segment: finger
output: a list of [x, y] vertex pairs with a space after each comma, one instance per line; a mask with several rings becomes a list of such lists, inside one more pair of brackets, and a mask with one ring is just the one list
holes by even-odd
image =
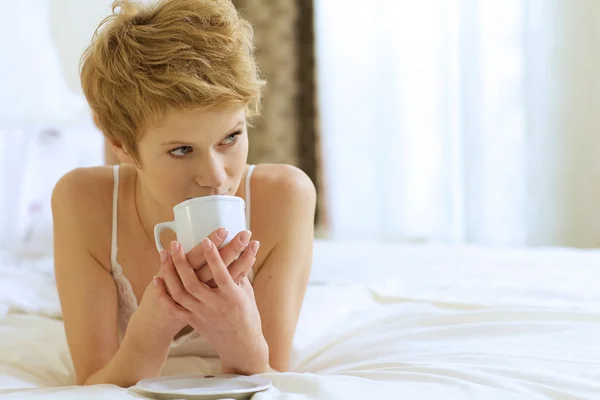
[[[240, 255], [248, 245], [252, 233], [249, 231], [241, 231], [227, 245], [219, 250], [222, 259], [225, 265], [229, 267]], [[209, 268], [205, 264], [199, 267], [195, 267], [197, 278], [211, 287], [215, 287], [212, 275]], [[189, 263], [193, 266], [195, 264]]]
[[216, 283], [220, 290], [226, 292], [234, 289], [235, 285], [215, 245], [209, 239], [204, 239], [202, 242], [205, 252], [205, 257], [211, 272]]
[[162, 277], [155, 276], [153, 279], [153, 283], [156, 289], [156, 294], [159, 299], [165, 302], [168, 308], [169, 308], [175, 313], [180, 313], [187, 314], [188, 312], [185, 308], [175, 302], [168, 293], [166, 285]]
[[231, 265], [235, 260], [239, 258], [240, 254], [245, 250], [249, 243], [252, 233], [248, 229], [237, 234], [230, 243], [226, 246], [219, 250], [223, 262], [227, 267]]
[[206, 282], [204, 283], [210, 288], [217, 288], [217, 285], [215, 281], [212, 278]]
[[202, 282], [198, 280], [195, 273], [187, 259], [180, 244], [175, 241], [172, 245], [172, 256], [175, 267], [183, 286], [188, 293], [198, 300], [206, 299], [213, 294], [209, 287], [208, 287]]
[[251, 300], [255, 301], [254, 290], [252, 286], [252, 285], [247, 277], [244, 277], [241, 282], [240, 285], [246, 294]]
[[194, 307], [197, 300], [189, 293], [187, 291], [183, 285], [176, 268], [173, 259], [173, 255], [180, 246], [178, 242], [171, 242], [171, 253], [165, 262], [162, 266], [163, 272], [163, 276], [168, 292], [173, 299], [175, 301], [182, 306], [189, 310]]
[[161, 277], [163, 276], [163, 269], [162, 267], [163, 265], [167, 260], [169, 256], [169, 251], [162, 249], [159, 254], [160, 255], [160, 259], [161, 267], [156, 275], [156, 276]]
[[[196, 246], [186, 254], [189, 264], [193, 266], [194, 269], [198, 269], [205, 264], [204, 251], [200, 243], [199, 245]], [[212, 232], [208, 237], [218, 248], [224, 242], [227, 237], [228, 233], [227, 229], [221, 228]]]
[[197, 278], [201, 281], [206, 283], [210, 280], [212, 280], [212, 275], [209, 268], [208, 267], [205, 262], [205, 264], [199, 268], [194, 268], [194, 272]]
[[256, 256], [260, 243], [257, 241], [252, 241], [237, 261], [233, 262], [229, 268], [229, 271], [235, 283], [240, 283], [243, 277], [245, 277], [254, 264], [256, 260]]

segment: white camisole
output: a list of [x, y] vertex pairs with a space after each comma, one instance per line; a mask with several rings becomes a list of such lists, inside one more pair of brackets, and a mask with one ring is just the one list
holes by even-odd
[[[113, 197], [111, 258], [111, 273], [116, 283], [118, 295], [118, 318], [119, 336], [121, 340], [123, 337], [130, 319], [138, 306], [137, 300], [130, 282], [123, 272], [123, 268], [117, 261], [118, 246], [117, 239], [117, 219], [119, 184], [119, 166], [117, 165], [113, 167], [114, 174]], [[217, 353], [213, 346], [200, 335], [195, 330], [179, 337], [171, 343], [171, 348], [169, 356], [185, 356], [218, 357]], [[250, 230], [250, 178], [255, 166], [249, 165], [245, 180], [245, 195], [247, 227]], [[254, 272], [252, 268], [248, 274], [248, 279], [252, 284], [254, 280]]]

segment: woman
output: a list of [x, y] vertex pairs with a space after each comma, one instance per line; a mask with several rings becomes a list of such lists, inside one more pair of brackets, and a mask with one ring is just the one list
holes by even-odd
[[[292, 166], [268, 164], [252, 166], [246, 164], [248, 150], [247, 119], [258, 113], [263, 82], [259, 78], [252, 51], [252, 30], [228, 0], [164, 0], [152, 5], [138, 5], [123, 1], [113, 3], [113, 14], [102, 22], [82, 59], [81, 82], [96, 121], [121, 164], [117, 166], [77, 169], [64, 176], [54, 188], [52, 200], [55, 247], [55, 272], [69, 348], [79, 384], [109, 383], [127, 387], [144, 378], [159, 376], [168, 356], [189, 355], [220, 358], [222, 373], [251, 374], [287, 370], [291, 346], [310, 271], [316, 196], [314, 187], [306, 175]], [[218, 249], [227, 232], [216, 231], [186, 255], [172, 233], [161, 238], [166, 251], [159, 255], [153, 242], [153, 225], [173, 218], [172, 207], [188, 198], [216, 194], [236, 195], [246, 200], [249, 231], [241, 232], [225, 247]]]

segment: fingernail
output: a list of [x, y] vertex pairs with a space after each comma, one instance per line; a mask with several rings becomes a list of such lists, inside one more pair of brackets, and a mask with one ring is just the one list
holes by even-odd
[[165, 263], [167, 259], [167, 252], [166, 250], [162, 250], [160, 253], [160, 257], [161, 263]]
[[249, 241], [251, 236], [251, 232], [246, 230], [247, 231], [243, 231], [240, 236], [240, 240], [242, 244], [247, 245]]
[[158, 277], [154, 276], [153, 279], [153, 284], [156, 288], [158, 285]]
[[225, 240], [227, 238], [227, 234], [228, 232], [226, 228], [220, 228], [217, 232], [216, 234], [217, 238], [221, 240]]
[[178, 242], [176, 241], [172, 241], [171, 244], [171, 251], [173, 252], [177, 252], [179, 250], [180, 246]]
[[250, 248], [252, 252], [252, 253], [256, 255], [258, 250], [260, 246], [260, 242], [256, 241], [255, 241], [250, 244]]
[[205, 251], [210, 250], [212, 246], [212, 243], [210, 239], [206, 238], [204, 240], [203, 238], [202, 244]]

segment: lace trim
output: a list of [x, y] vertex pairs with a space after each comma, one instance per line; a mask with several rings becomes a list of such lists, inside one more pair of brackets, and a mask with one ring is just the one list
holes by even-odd
[[[122, 338], [125, 333], [131, 317], [138, 308], [137, 299], [130, 282], [123, 272], [120, 264], [115, 263], [112, 274], [117, 286], [118, 296], [118, 320], [120, 337]], [[192, 331], [173, 340], [171, 347], [176, 347], [181, 345], [191, 338], [196, 336], [200, 336], [196, 331]]]
[[116, 262], [112, 270], [112, 275], [117, 286], [118, 298], [118, 304], [119, 324], [120, 336], [124, 335], [131, 317], [138, 307], [137, 300], [130, 282], [124, 274], [121, 266]]

